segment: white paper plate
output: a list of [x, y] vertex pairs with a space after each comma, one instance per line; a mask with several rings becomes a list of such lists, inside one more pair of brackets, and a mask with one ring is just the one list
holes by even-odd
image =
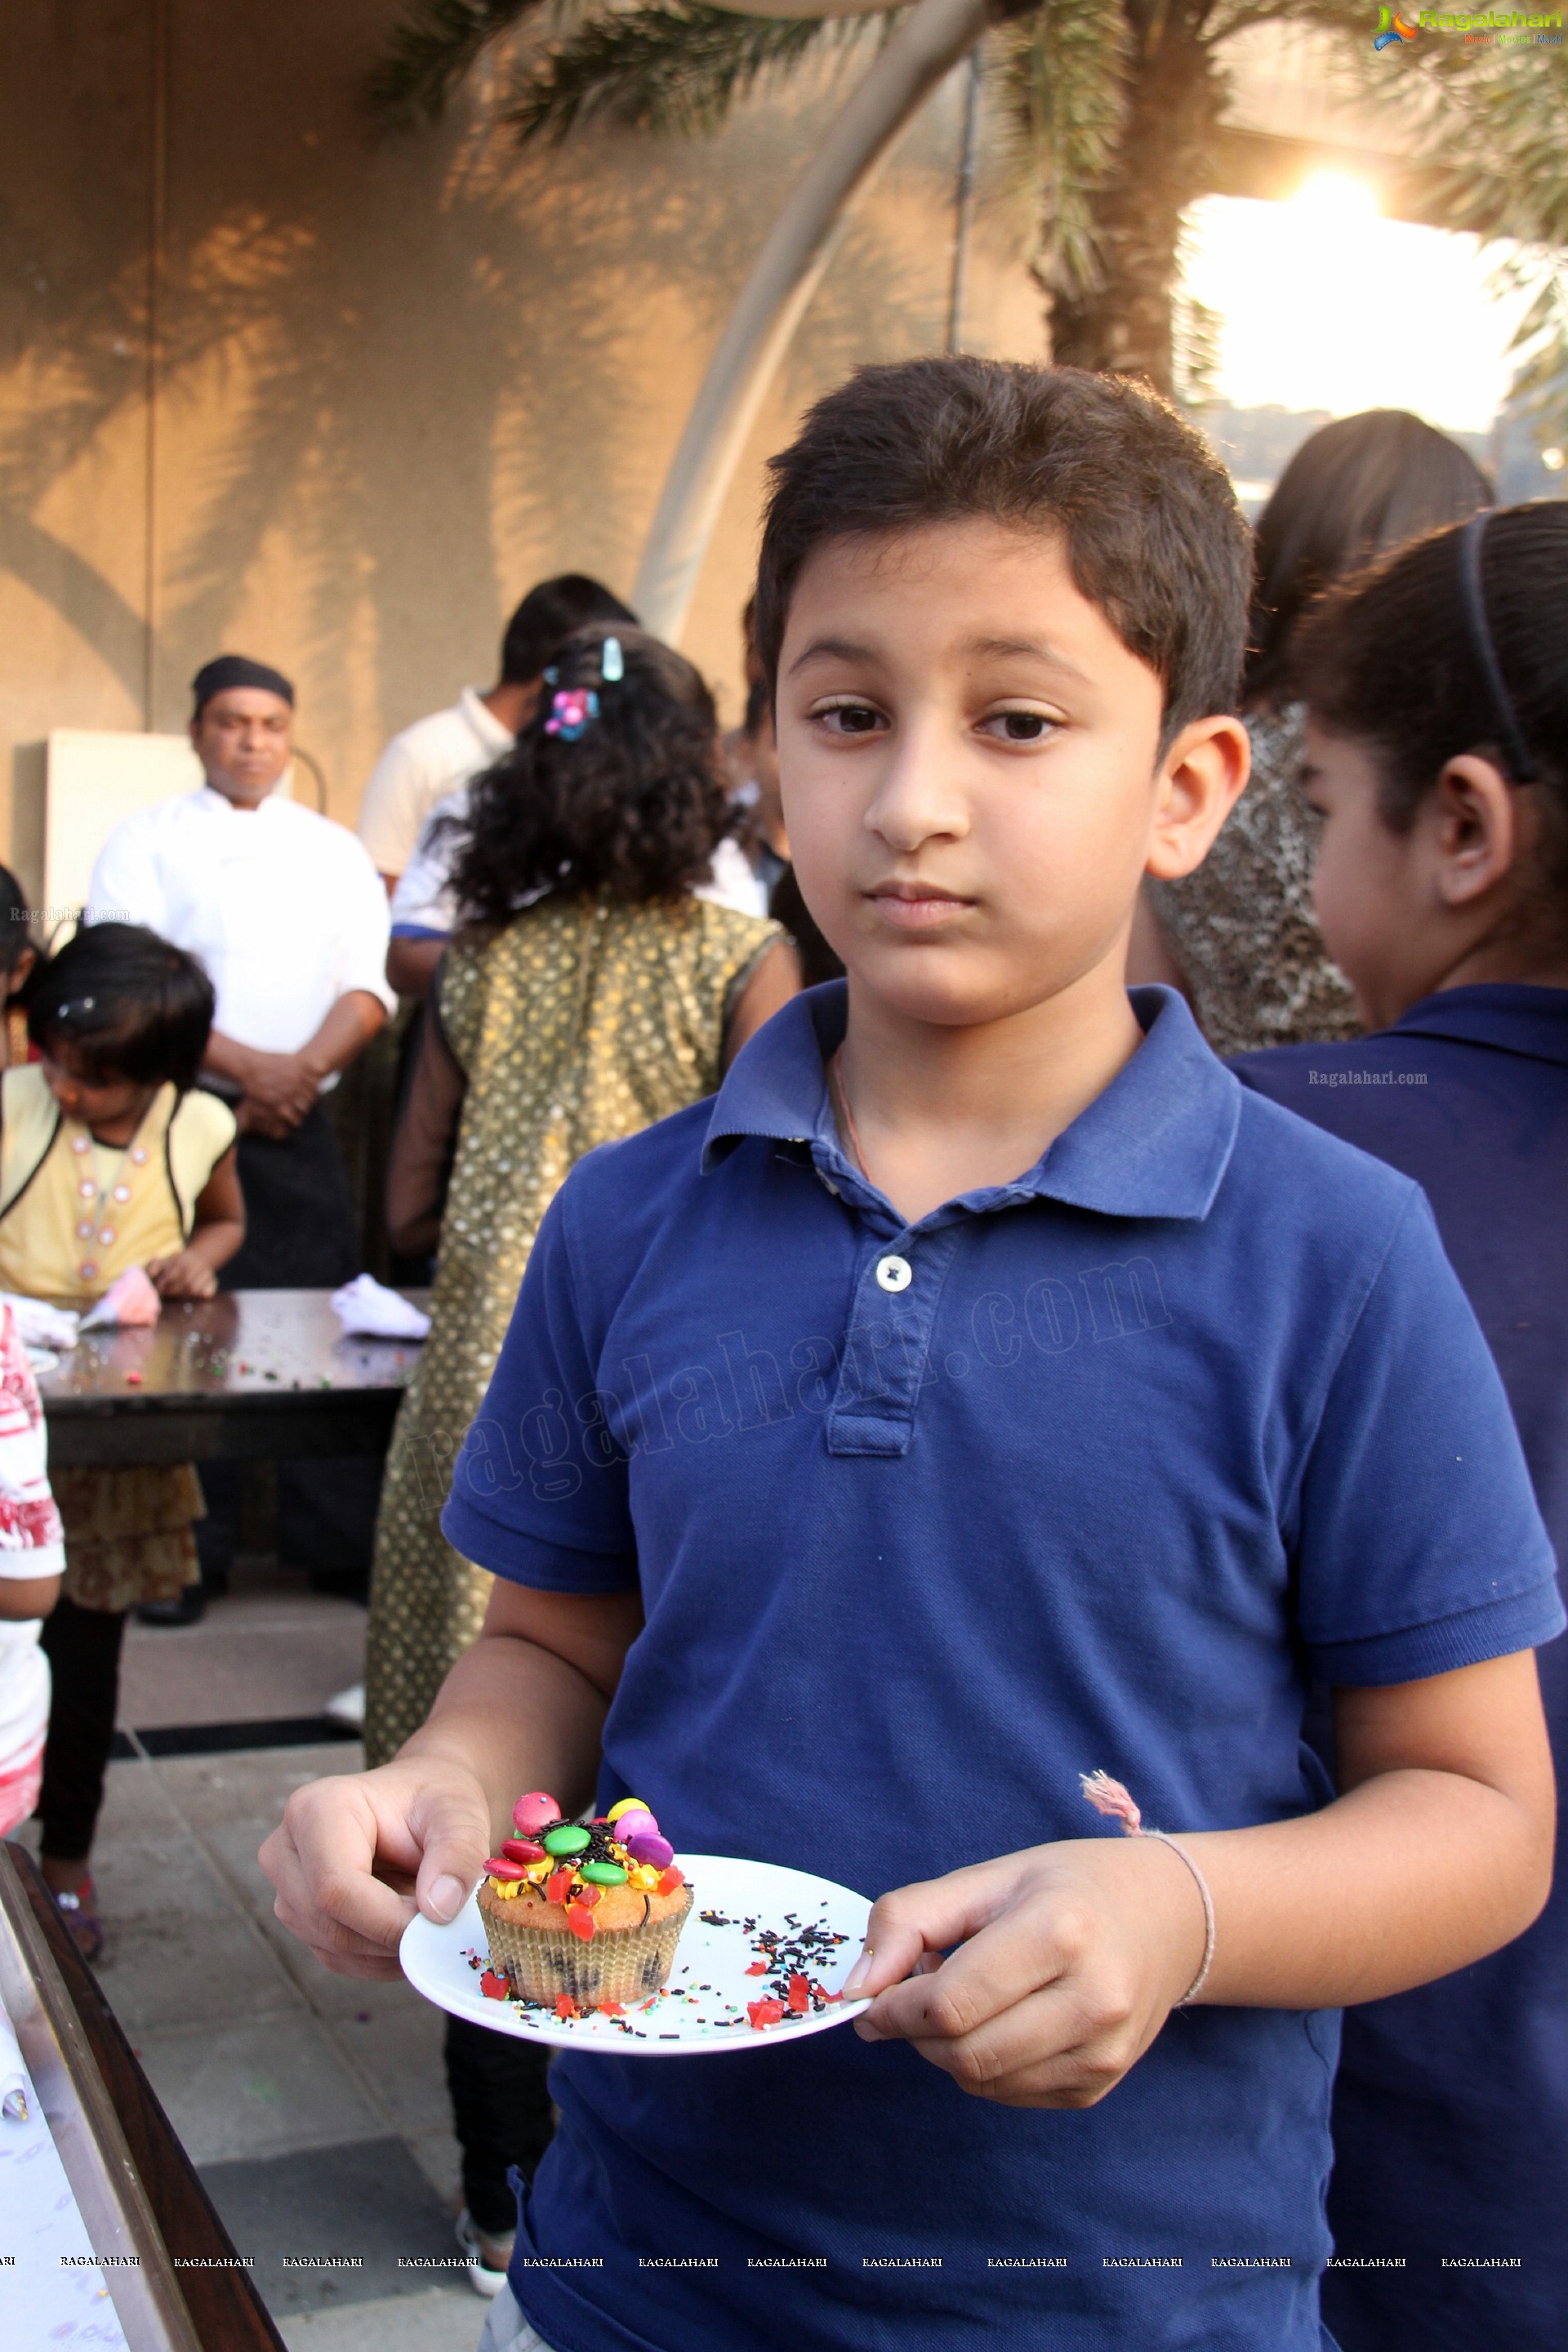
[[[486, 1998], [479, 1979], [489, 1964], [483, 1924], [475, 1897], [444, 1927], [417, 1915], [404, 1932], [399, 1953], [404, 1972], [421, 1995], [451, 2013], [493, 2030], [571, 2049], [612, 2051], [618, 2055], [663, 2056], [757, 2049], [828, 2030], [870, 2005], [865, 1999], [820, 2004], [808, 1991], [806, 2010], [755, 2028], [748, 2016], [748, 2004], [784, 1994], [792, 1969], [827, 1994], [837, 1994], [860, 1952], [870, 1907], [868, 1899], [827, 1880], [781, 1866], [729, 1858], [681, 1854], [679, 1861], [695, 1897], [668, 1984], [660, 1993], [616, 2018], [599, 2013], [567, 2019], [518, 2000]], [[763, 1974], [751, 1971], [772, 1952], [775, 1958]]]

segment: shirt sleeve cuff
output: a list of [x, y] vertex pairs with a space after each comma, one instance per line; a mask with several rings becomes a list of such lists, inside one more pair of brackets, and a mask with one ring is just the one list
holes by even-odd
[[447, 930], [418, 922], [394, 921], [391, 927], [391, 937], [395, 939], [445, 941], [450, 935]]
[[1518, 1593], [1425, 1625], [1348, 1641], [1308, 1643], [1308, 1654], [1316, 1677], [1340, 1687], [1383, 1686], [1426, 1678], [1544, 1644], [1562, 1633], [1567, 1622], [1554, 1577]]
[[636, 1590], [638, 1581], [636, 1557], [568, 1547], [496, 1522], [458, 1494], [452, 1494], [443, 1512], [440, 1526], [447, 1539], [461, 1557], [501, 1578], [534, 1589], [589, 1595]]

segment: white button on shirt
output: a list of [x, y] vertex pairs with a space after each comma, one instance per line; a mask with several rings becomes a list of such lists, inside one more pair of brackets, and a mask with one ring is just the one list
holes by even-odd
[[348, 829], [288, 799], [270, 797], [253, 811], [238, 811], [220, 793], [205, 786], [138, 812], [113, 829], [98, 857], [89, 889], [88, 920], [122, 919], [145, 925], [200, 959], [215, 986], [216, 1030], [243, 1045], [270, 1052], [297, 1052], [310, 1039], [337, 999], [353, 990], [373, 994], [391, 1012], [397, 1002], [384, 978], [389, 924], [384, 887], [364, 848]]
[[887, 1292], [896, 1294], [907, 1289], [912, 1280], [912, 1269], [906, 1258], [890, 1253], [879, 1261], [876, 1269], [877, 1283]]

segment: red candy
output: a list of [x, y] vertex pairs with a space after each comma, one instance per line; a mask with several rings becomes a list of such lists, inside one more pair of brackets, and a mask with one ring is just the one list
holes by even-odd
[[489, 1875], [508, 1883], [515, 1884], [521, 1882], [525, 1874], [521, 1863], [502, 1857], [488, 1858], [483, 1865], [486, 1873]]
[[575, 1900], [567, 1906], [566, 1915], [568, 1925], [574, 1934], [584, 1941], [591, 1939], [596, 1930], [591, 1909]]
[[480, 1990], [484, 1997], [496, 2000], [504, 2000], [510, 1997], [511, 1990], [509, 1979], [490, 1969], [486, 1969], [481, 1976]]
[[658, 1884], [658, 1890], [662, 1895], [673, 1893], [684, 1884], [683, 1874], [678, 1866], [671, 1864], [662, 1872]]
[[554, 2004], [555, 2013], [559, 2019], [565, 2020], [578, 2017], [581, 2013], [578, 2005], [572, 1996], [563, 1993], [558, 1996]]
[[553, 1872], [546, 1882], [545, 1891], [547, 1901], [564, 1905], [567, 1901], [572, 1888], [574, 1873], [569, 1866]]
[[562, 1819], [559, 1804], [546, 1792], [534, 1791], [525, 1794], [518, 1800], [513, 1809], [513, 1824], [523, 1838], [535, 1837]]
[[545, 1848], [532, 1841], [510, 1838], [502, 1841], [501, 1853], [512, 1861], [522, 1864], [534, 1864], [546, 1859]]
[[787, 1995], [787, 2005], [794, 2013], [805, 2013], [809, 2005], [809, 1982], [802, 1972], [791, 1972], [788, 1981]]
[[747, 2013], [752, 2028], [758, 2031], [779, 2021], [784, 2014], [784, 2004], [775, 1999], [769, 1998], [747, 2004]]

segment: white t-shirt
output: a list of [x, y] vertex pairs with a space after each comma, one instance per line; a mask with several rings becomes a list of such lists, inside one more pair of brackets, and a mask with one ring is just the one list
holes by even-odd
[[201, 960], [216, 991], [216, 1029], [240, 1044], [266, 1051], [297, 1053], [313, 1035], [335, 1002], [352, 990], [371, 993], [392, 1012], [397, 1003], [384, 977], [389, 923], [384, 886], [365, 850], [347, 828], [277, 794], [245, 812], [205, 785], [127, 817], [110, 835], [93, 869], [87, 920], [126, 919], [145, 925]]
[[510, 749], [515, 738], [487, 709], [478, 690], [465, 687], [456, 705], [416, 721], [387, 742], [366, 785], [358, 819], [357, 832], [379, 873], [400, 877], [406, 869], [422, 826], [435, 805]]
[[[393, 936], [413, 940], [447, 939], [457, 925], [458, 908], [451, 879], [462, 838], [456, 833], [437, 837], [437, 824], [449, 817], [466, 824], [470, 795], [467, 783], [431, 809], [394, 893], [390, 911]], [[727, 837], [718, 845], [711, 861], [711, 880], [698, 887], [693, 895], [745, 914], [767, 915], [767, 888], [735, 840]]]

